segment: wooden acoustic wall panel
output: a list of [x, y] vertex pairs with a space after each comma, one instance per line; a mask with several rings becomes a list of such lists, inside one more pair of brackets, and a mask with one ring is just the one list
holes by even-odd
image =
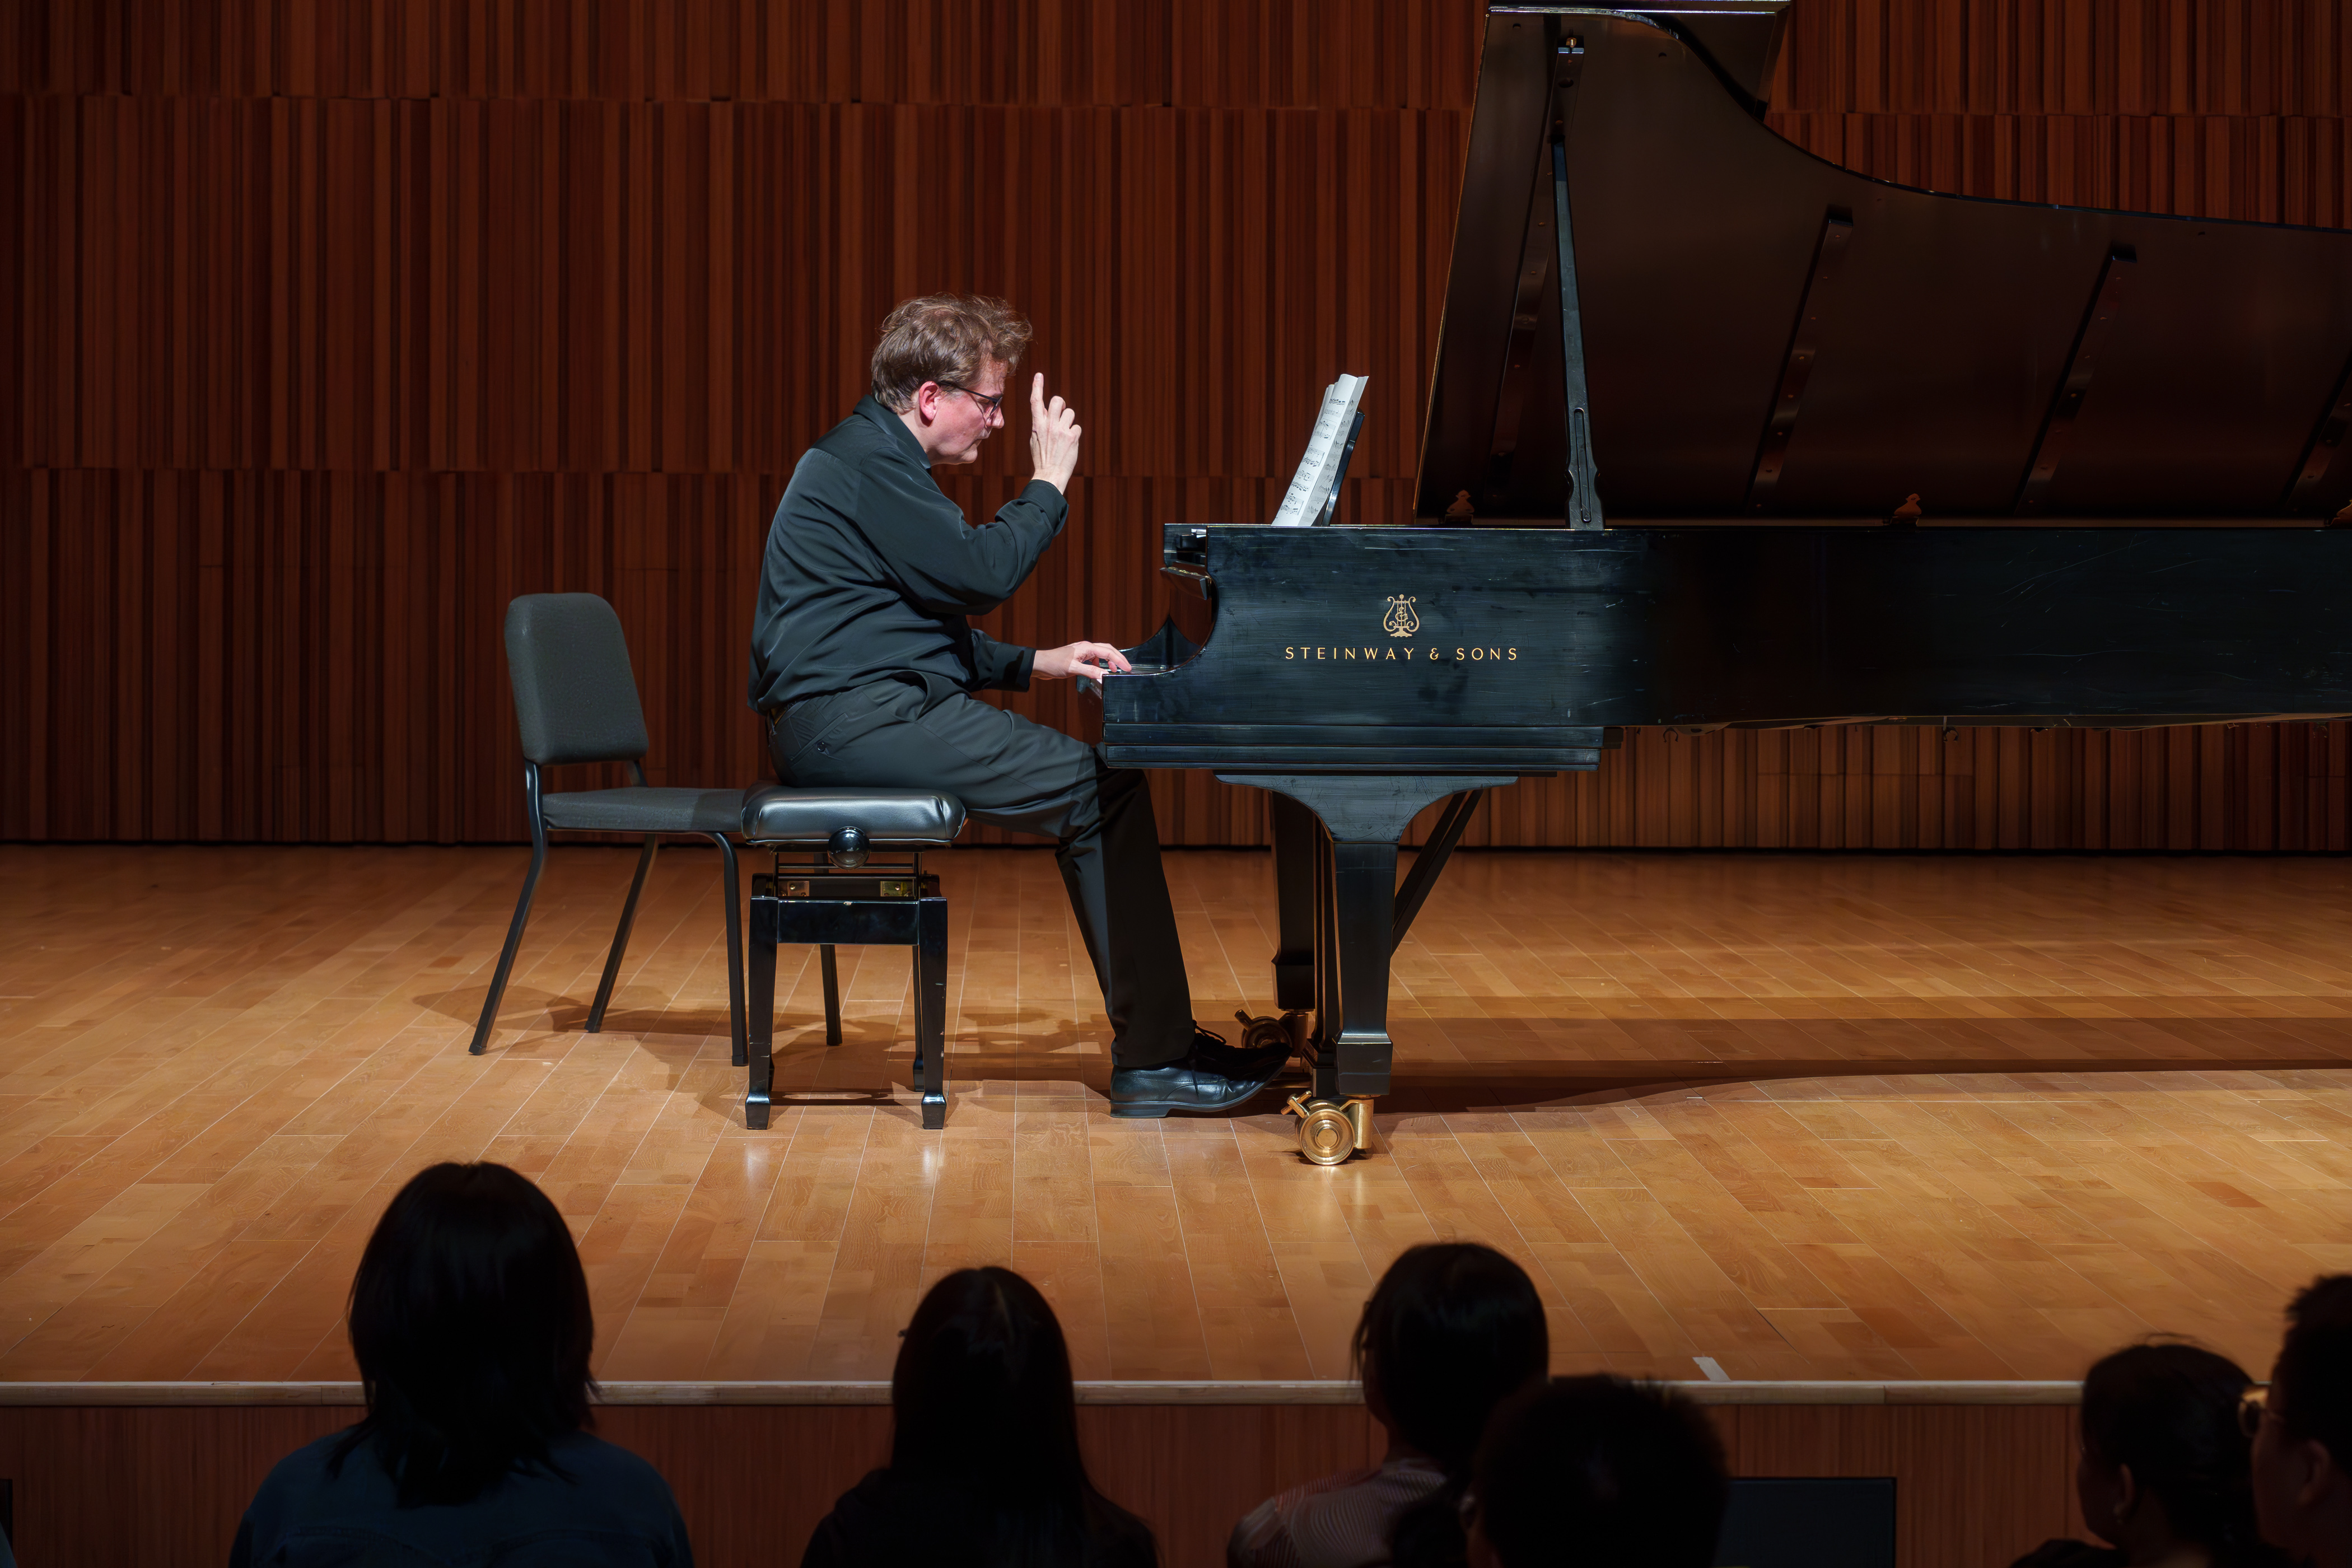
[[2352, 13], [2328, 0], [1795, 0], [1774, 106], [1804, 111], [2034, 115], [2341, 116], [2352, 111]]
[[2094, 116], [1909, 115], [1789, 112], [1772, 117], [1781, 133], [1823, 158], [1897, 184], [2008, 199], [2336, 227], [2352, 226], [2352, 121], [2340, 117], [2239, 119]]
[[[251, 1493], [280, 1455], [347, 1425], [358, 1412], [331, 1407], [0, 1408], [0, 1471], [16, 1482], [16, 1551], [25, 1563], [200, 1563], [224, 1560]], [[1895, 1477], [1899, 1562], [1906, 1568], [1975, 1568], [2008, 1562], [2053, 1535], [2084, 1533], [2073, 1499], [2074, 1409], [2063, 1406], [1711, 1406], [1734, 1475]], [[599, 1432], [651, 1461], [673, 1486], [699, 1563], [726, 1568], [794, 1561], [835, 1498], [886, 1456], [890, 1412], [876, 1406], [609, 1406], [598, 1411]], [[1268, 1494], [1332, 1471], [1376, 1461], [1381, 1437], [1360, 1405], [1080, 1407], [1079, 1429], [1095, 1484], [1153, 1524], [1168, 1568], [1209, 1568], [1221, 1563], [1231, 1523]]]
[[[1287, 479], [1327, 366], [1347, 363], [1396, 389], [1372, 410], [1357, 461], [1367, 478], [1411, 480], [1422, 384], [1451, 241], [1453, 191], [1465, 116], [1412, 110], [1035, 110], [867, 105], [53, 98], [0, 100], [0, 198], [24, 215], [29, 244], [15, 258], [0, 458], [11, 468], [336, 472], [656, 473], [776, 479], [864, 393], [874, 328], [896, 300], [929, 288], [977, 289], [1014, 297], [1037, 321], [1031, 362], [1089, 418], [1085, 471], [1104, 478]], [[1026, 473], [1025, 448], [1009, 431], [975, 467], [982, 477]], [[1137, 521], [1097, 508], [1097, 528]]]
[[[1475, 77], [1480, 7], [1471, 0], [432, 0], [408, 6], [358, 0], [21, 0], [0, 8], [0, 203], [22, 240], [0, 253], [0, 838], [509, 841], [523, 833], [498, 622], [515, 593], [590, 589], [614, 599], [635, 647], [660, 779], [747, 781], [763, 767], [759, 729], [740, 700], [765, 521], [798, 454], [856, 397], [873, 323], [900, 296], [943, 286], [1003, 292], [1037, 320], [1033, 363], [1079, 405], [1090, 432], [1071, 531], [991, 630], [1025, 642], [1140, 637], [1174, 607], [1156, 572], [1160, 523], [1268, 516], [1324, 383], [1340, 368], [1370, 373], [1376, 396], [1341, 516], [1377, 522], [1405, 516]], [[2334, 225], [2352, 210], [2343, 0], [1798, 0], [1772, 123], [1803, 146], [1872, 174], [1965, 193]], [[1528, 783], [1496, 798], [1471, 830], [1475, 844], [2288, 849], [2344, 846], [2344, 737], [2251, 725], [2152, 737], [1877, 730], [1633, 741], [1595, 775]], [[1263, 842], [1264, 801], [1193, 773], [1154, 780], [1164, 837], [1179, 844]], [[949, 487], [978, 513], [1012, 493], [1025, 464], [1012, 435]], [[1008, 700], [1018, 710], [1087, 733], [1089, 706], [1065, 684]]]
[[1470, 107], [1480, 43], [1475, 0], [16, 0], [0, 14], [0, 92], [144, 96], [678, 100], [1218, 107]]

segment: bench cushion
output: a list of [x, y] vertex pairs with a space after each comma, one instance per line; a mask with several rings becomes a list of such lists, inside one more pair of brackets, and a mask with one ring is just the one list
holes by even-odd
[[906, 844], [944, 845], [953, 840], [964, 823], [964, 808], [952, 795], [924, 790], [823, 788], [762, 785], [743, 792], [740, 828], [747, 842], [824, 844], [839, 827], [855, 826], [876, 845]]

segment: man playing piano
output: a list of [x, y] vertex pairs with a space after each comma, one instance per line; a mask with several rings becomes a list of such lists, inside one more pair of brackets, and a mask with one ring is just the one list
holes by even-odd
[[1095, 679], [1129, 666], [1116, 647], [1087, 640], [1039, 651], [1000, 644], [967, 624], [1017, 592], [1064, 525], [1081, 433], [1072, 410], [1034, 377], [1030, 395], [1032, 479], [987, 525], [972, 528], [931, 477], [934, 465], [970, 463], [1003, 421], [1001, 398], [1032, 332], [1029, 323], [999, 300], [940, 294], [904, 301], [887, 316], [872, 359], [872, 394], [803, 457], [774, 515], [765, 556], [751, 652], [751, 701], [769, 717], [772, 752], [782, 779], [796, 785], [934, 788], [957, 796], [973, 819], [1058, 839], [1057, 859], [1103, 993], [1113, 1032], [1112, 1112], [1138, 1118], [1234, 1107], [1264, 1088], [1285, 1063], [1282, 1050], [1241, 1051], [1196, 1026], [1144, 773], [1105, 765], [1095, 748], [975, 699], [977, 689], [1026, 689], [1032, 679]]

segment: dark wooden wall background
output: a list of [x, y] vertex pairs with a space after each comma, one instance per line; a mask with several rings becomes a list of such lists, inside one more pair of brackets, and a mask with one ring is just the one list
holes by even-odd
[[[279, 1456], [355, 1420], [357, 1410], [314, 1406], [85, 1407], [0, 1407], [0, 1475], [15, 1480], [16, 1553], [25, 1563], [175, 1564], [223, 1562], [253, 1491]], [[1892, 1476], [1897, 1480], [1897, 1561], [1906, 1568], [1982, 1568], [2007, 1563], [2053, 1536], [2085, 1533], [2074, 1499], [2075, 1409], [2051, 1405], [1719, 1405], [1710, 1406], [1735, 1476]], [[598, 1412], [599, 1433], [650, 1460], [673, 1486], [698, 1563], [709, 1568], [751, 1568], [794, 1563], [835, 1498], [885, 1456], [890, 1425], [887, 1408], [860, 1406], [609, 1406]], [[1381, 1437], [1360, 1406], [1083, 1406], [1078, 1420], [1093, 1480], [1154, 1526], [1167, 1568], [1220, 1565], [1232, 1523], [1267, 1495], [1331, 1471], [1377, 1461]]]
[[[614, 599], [634, 640], [660, 782], [748, 781], [762, 765], [756, 723], [741, 705], [749, 614], [766, 520], [797, 453], [859, 394], [873, 325], [898, 297], [942, 287], [1007, 294], [1039, 323], [1033, 363], [1079, 405], [1090, 432], [1073, 530], [991, 629], [1021, 641], [1139, 637], [1163, 615], [1157, 524], [1270, 514], [1323, 384], [1341, 367], [1370, 374], [1376, 395], [1343, 517], [1403, 516], [1448, 251], [1482, 6], [1454, 0], [0, 0], [0, 838], [410, 842], [516, 839], [523, 830], [499, 621], [512, 594], [586, 588]], [[1805, 147], [1873, 174], [1969, 194], [2336, 226], [2352, 223], [2352, 6], [2344, 0], [1797, 0], [1773, 124]], [[1640, 732], [1596, 774], [1526, 784], [1497, 797], [1471, 833], [1476, 843], [1912, 848], [2344, 849], [2347, 733], [2295, 723], [2127, 735], [1853, 729], [1682, 740]], [[1170, 842], [1258, 842], [1263, 805], [1197, 775], [1163, 775], [1159, 802]], [[953, 491], [984, 511], [1017, 484], [1021, 438], [1010, 433]], [[1086, 723], [1066, 686], [1018, 700], [1046, 722]]]

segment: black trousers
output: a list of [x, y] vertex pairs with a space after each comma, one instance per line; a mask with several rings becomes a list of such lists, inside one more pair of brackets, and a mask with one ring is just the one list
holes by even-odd
[[938, 789], [958, 797], [976, 821], [1056, 838], [1057, 861], [1105, 998], [1117, 1068], [1150, 1067], [1181, 1059], [1192, 1050], [1192, 1002], [1145, 777], [1140, 771], [1108, 768], [1093, 746], [985, 703], [950, 685], [908, 675], [793, 705], [771, 731], [771, 751], [782, 780], [800, 785]]

